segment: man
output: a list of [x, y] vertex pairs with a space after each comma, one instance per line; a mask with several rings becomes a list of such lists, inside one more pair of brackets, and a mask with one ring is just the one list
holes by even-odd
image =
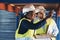
[[[52, 18], [52, 12], [53, 11], [49, 12], [49, 13], [51, 16], [51, 17], [46, 20], [46, 24], [45, 25], [44, 24], [42, 28], [41, 26], [41, 28], [36, 30], [35, 33], [35, 35], [42, 35], [47, 34], [51, 36], [57, 36], [57, 35], [59, 31], [55, 22]], [[46, 9], [42, 6], [40, 6], [36, 8], [35, 12], [37, 15], [39, 19], [37, 20], [40, 20], [40, 21], [44, 19], [45, 17], [45, 11]], [[53, 37], [52, 39], [54, 39]], [[35, 20], [35, 22], [36, 22], [36, 21]], [[37, 21], [37, 22], [38, 22], [39, 21]]]
[[57, 36], [59, 32], [56, 22], [55, 22], [53, 18], [52, 20], [52, 16], [53, 16], [52, 12], [53, 13], [54, 10], [51, 10], [49, 13], [50, 15], [51, 13], [52, 15], [51, 17], [46, 21], [50, 20], [49, 28], [48, 29], [47, 34], [49, 34], [52, 38], [50, 39], [55, 40], [56, 40], [56, 36]]
[[[36, 15], [36, 17], [34, 19], [34, 23], [36, 23], [44, 19], [45, 17], [45, 11], [46, 9], [42, 6], [38, 6], [40, 7], [37, 7], [35, 11]], [[41, 34], [39, 35], [45, 34], [45, 30], [43, 29], [46, 27], [41, 27], [41, 28], [36, 30], [36, 34]], [[44, 25], [43, 24], [43, 26], [44, 26]]]
[[[18, 40], [32, 40], [33, 38], [34, 29], [38, 29], [39, 28], [43, 26], [41, 25], [43, 25], [46, 23], [46, 19], [48, 18], [43, 19], [45, 20], [42, 20], [35, 24], [33, 24], [34, 17], [34, 13], [35, 7], [31, 4], [24, 6], [23, 11], [22, 9], [24, 16], [21, 20], [20, 19], [19, 25], [16, 31], [15, 35], [15, 39]], [[50, 17], [49, 15], [48, 17]]]

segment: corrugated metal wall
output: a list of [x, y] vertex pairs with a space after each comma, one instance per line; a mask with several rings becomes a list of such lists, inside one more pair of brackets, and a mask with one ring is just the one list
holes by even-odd
[[[0, 40], [15, 40], [15, 38], [13, 37], [15, 37], [16, 25], [16, 13], [12, 11], [9, 10], [13, 10], [11, 8], [9, 9], [7, 10], [9, 11], [3, 10], [1, 8], [0, 13]], [[1, 6], [1, 5], [0, 4], [0, 6]]]

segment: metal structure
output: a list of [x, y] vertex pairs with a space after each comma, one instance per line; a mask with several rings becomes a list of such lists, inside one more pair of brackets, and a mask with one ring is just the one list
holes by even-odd
[[0, 10], [0, 40], [14, 40], [14, 37], [16, 29], [16, 14], [13, 12], [9, 12], [4, 10]]

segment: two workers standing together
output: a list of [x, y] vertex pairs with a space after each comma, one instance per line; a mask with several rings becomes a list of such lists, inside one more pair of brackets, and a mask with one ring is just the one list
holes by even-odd
[[22, 10], [22, 11], [24, 15], [24, 17], [20, 20], [19, 25], [16, 31], [15, 36], [15, 40], [33, 40], [34, 36], [36, 37], [36, 35], [44, 35], [44, 34], [48, 35], [52, 37], [56, 37], [59, 32], [59, 31], [55, 22], [53, 18], [52, 17], [52, 11], [48, 13], [50, 13], [47, 17], [45, 14], [46, 9], [42, 6], [40, 6], [36, 8], [35, 9], [34, 5], [30, 4], [25, 6], [24, 6]]

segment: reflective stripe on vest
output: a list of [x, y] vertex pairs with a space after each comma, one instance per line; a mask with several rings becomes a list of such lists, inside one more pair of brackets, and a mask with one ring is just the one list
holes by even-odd
[[15, 34], [15, 38], [19, 38], [28, 37], [33, 37], [34, 30], [29, 29], [25, 34], [18, 34], [18, 31], [20, 27], [20, 25], [23, 19], [24, 20], [31, 21], [28, 19], [24, 18], [20, 20], [19, 25], [17, 29]]

